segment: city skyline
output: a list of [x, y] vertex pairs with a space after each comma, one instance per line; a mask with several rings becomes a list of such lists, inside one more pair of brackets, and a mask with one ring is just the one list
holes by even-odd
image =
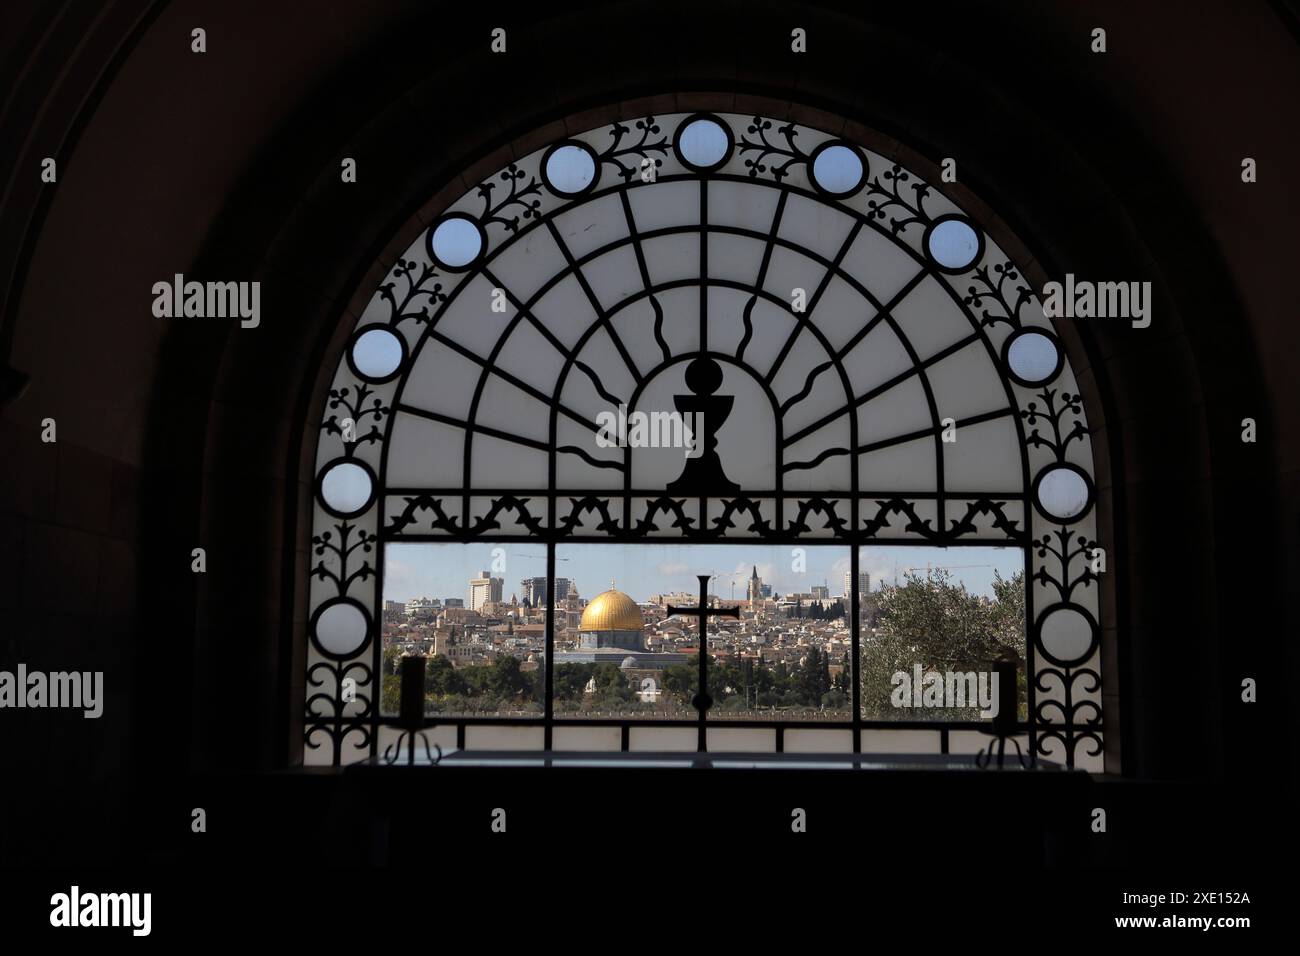
[[[556, 577], [572, 579], [581, 597], [588, 600], [609, 588], [611, 577], [617, 588], [643, 603], [653, 595], [679, 591], [698, 593], [697, 574], [716, 574], [709, 591], [726, 600], [743, 600], [754, 565], [764, 583], [772, 586], [773, 596], [811, 592], [814, 586], [828, 585], [831, 599], [842, 597], [845, 574], [850, 568], [850, 548], [844, 546], [732, 544], [590, 544], [557, 545]], [[393, 543], [386, 546], [383, 600], [408, 601], [417, 598], [466, 598], [472, 580], [482, 571], [503, 579], [502, 600], [520, 597], [522, 579], [546, 575], [545, 547], [533, 542], [488, 542], [471, 544]], [[973, 593], [991, 597], [995, 570], [1005, 579], [1023, 570], [1023, 552], [1014, 548], [984, 547], [943, 548], [901, 545], [863, 547], [859, 570], [869, 574], [872, 588], [902, 581], [908, 568], [953, 566], [952, 576]], [[796, 571], [796, 547], [804, 551], [803, 571]]]

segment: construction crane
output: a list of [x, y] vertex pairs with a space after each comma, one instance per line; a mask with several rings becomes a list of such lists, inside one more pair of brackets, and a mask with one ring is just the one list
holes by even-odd
[[[742, 576], [737, 578], [737, 572], [732, 572], [729, 578], [730, 588], [730, 600], [735, 600], [735, 586], [738, 580], [748, 581]], [[714, 571], [712, 577], [721, 580], [724, 576]]]
[[924, 570], [926, 573], [926, 580], [929, 581], [930, 576], [932, 569], [947, 570], [978, 569], [987, 569], [995, 566], [986, 564], [980, 565], [933, 565], [928, 561], [924, 568], [916, 567], [906, 568], [904, 572], [909, 573]]
[[965, 569], [988, 568], [995, 567], [992, 565], [963, 565], [957, 566], [951, 565], [945, 566], [943, 565], [933, 566], [928, 562], [924, 568], [918, 567], [905, 568], [905, 572], [911, 572], [925, 570], [929, 574], [932, 569], [948, 570]]

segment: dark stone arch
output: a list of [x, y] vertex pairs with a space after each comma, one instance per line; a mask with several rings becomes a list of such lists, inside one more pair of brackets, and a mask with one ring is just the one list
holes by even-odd
[[[1066, 271], [1153, 279], [1176, 320], [1138, 341], [1098, 327], [1066, 344], [1107, 427], [1098, 445], [1117, 481], [1100, 492], [1127, 553], [1111, 563], [1118, 593], [1105, 618], [1122, 623], [1128, 639], [1111, 662], [1124, 683], [1124, 770], [1135, 777], [1294, 778], [1294, 733], [1287, 738], [1278, 770], [1269, 734], [1296, 725], [1282, 680], [1254, 711], [1232, 705], [1237, 674], [1295, 673], [1296, 590], [1300, 481], [1278, 448], [1300, 445], [1281, 409], [1300, 406], [1297, 385], [1266, 380], [1264, 356], [1294, 348], [1290, 316], [1247, 314], [1245, 294], [1262, 280], [1231, 271], [1224, 256], [1241, 237], [1213, 232], [1202, 188], [1184, 175], [1191, 165], [1139, 126], [1107, 76], [1091, 71], [1070, 35], [1079, 22], [1058, 8], [965, 5], [932, 11], [841, 2], [790, 5], [773, 1], [739, 7], [675, 4], [648, 18], [637, 4], [527, 8], [512, 31], [512, 45], [550, 45], [510, 67], [474, 52], [441, 61], [425, 56], [431, 37], [485, 36], [490, 14], [454, 9], [440, 21], [399, 10], [388, 27], [339, 47], [270, 141], [248, 120], [226, 131], [230, 153], [256, 155], [187, 274], [275, 278], [282, 324], [263, 324], [265, 335], [171, 328], [138, 420], [148, 428], [148, 455], [137, 467], [80, 455], [70, 458], [87, 481], [113, 481], [114, 515], [143, 543], [124, 565], [139, 592], [125, 601], [140, 624], [107, 631], [122, 641], [133, 678], [132, 731], [115, 745], [141, 799], [188, 767], [274, 767], [288, 760], [292, 716], [284, 698], [296, 672], [283, 642], [301, 608], [286, 585], [302, 575], [304, 552], [293, 543], [307, 410], [324, 396], [312, 373], [342, 347], [330, 337], [351, 289], [373, 285], [368, 264], [402, 247], [388, 238], [430, 195], [461, 190], [457, 171], [480, 161], [488, 169], [518, 135], [556, 136], [572, 111], [613, 118], [620, 98], [642, 100], [628, 115], [671, 103], [779, 111], [817, 126], [862, 120], [930, 156], [959, 155], [962, 176], [1032, 247], [1040, 279]], [[141, 38], [170, 27], [165, 3], [115, 3], [92, 43], [61, 26], [39, 50], [41, 68], [14, 98], [30, 116], [67, 63], [72, 77], [21, 152], [23, 162], [47, 148], [46, 128], [77, 129], [110, 95], [121, 64], [171, 65]], [[24, 289], [22, 275], [41, 258], [34, 233], [58, 224], [6, 208], [5, 274], [17, 276], [6, 301], [5, 358], [36, 379], [61, 372], [52, 346], [23, 365], [10, 352], [14, 328], [48, 321], [38, 290]], [[173, 558], [210, 533], [226, 568], [201, 583], [178, 571]], [[186, 179], [163, 166], [157, 175], [175, 190], [178, 216], [162, 228], [188, 249]], [[17, 403], [18, 425], [6, 420], [6, 456], [27, 465], [31, 410]], [[789, 23], [798, 18], [827, 55], [813, 64], [786, 53]], [[348, 194], [332, 189], [339, 156], [362, 159], [362, 188]], [[11, 491], [28, 525], [47, 520], [46, 506], [26, 487]], [[1241, 554], [1250, 555], [1250, 602], [1228, 606]], [[105, 156], [103, 145], [60, 135], [83, 166]], [[1243, 112], [1261, 118], [1248, 82], [1223, 80]], [[1247, 414], [1273, 439], [1243, 448], [1237, 436]], [[235, 706], [226, 692], [235, 667], [257, 676]], [[1158, 29], [1177, 25], [1177, 17], [1152, 9], [1125, 14]], [[295, 51], [303, 41], [263, 20], [269, 43]], [[631, 21], [642, 41], [634, 48], [601, 41]], [[1172, 47], [1147, 64], [1154, 74], [1179, 61]], [[33, 575], [59, 563], [27, 552]], [[1260, 230], [1282, 241], [1283, 221], [1259, 222]], [[899, 147], [909, 166], [932, 176], [926, 162]], [[25, 179], [18, 198], [49, 201]], [[74, 509], [58, 517], [66, 529], [84, 527]], [[36, 613], [22, 609], [14, 633], [35, 624]], [[1148, 542], [1188, 559], [1170, 566]], [[1200, 107], [1170, 101], [1170, 113], [1184, 117]], [[686, 99], [670, 91], [738, 90]], [[83, 405], [113, 401], [82, 388]], [[416, 130], [405, 139], [399, 114]]]
[[[670, 93], [582, 112], [564, 128], [582, 128], [604, 118], [631, 117], [647, 109], [739, 109], [742, 104], [774, 115], [800, 119], [835, 133], [841, 126], [829, 108], [850, 119], [846, 132], [852, 137], [854, 118], [886, 130], [897, 129], [933, 157], [953, 153], [971, 157], [962, 176], [980, 196], [1008, 216], [1020, 237], [1044, 246], [1023, 257], [1035, 285], [1065, 271], [1153, 280], [1158, 301], [1178, 303], [1199, 291], [1175, 294], [1170, 278], [1156, 268], [1142, 239], [1148, 231], [1134, 229], [1131, 197], [1087, 167], [1087, 159], [1039, 119], [995, 91], [981, 91], [983, 76], [966, 76], [971, 89], [960, 99], [922, 100], [925, 83], [894, 98], [866, 104], [840, 79], [826, 78], [818, 96], [801, 89], [783, 91], [789, 100], [773, 99], [780, 91], [770, 73], [765, 83], [731, 83], [752, 93]], [[391, 107], [368, 125], [357, 143], [340, 152], [381, 157], [393, 167], [383, 175], [384, 193], [368, 197], [375, 209], [349, 203], [341, 209], [334, 196], [301, 206], [289, 220], [280, 243], [289, 261], [266, 259], [266, 275], [274, 275], [289, 302], [302, 303], [284, 282], [300, 275], [318, 291], [333, 285], [337, 315], [348, 286], [320, 281], [326, 275], [339, 276], [345, 264], [357, 276], [366, 254], [357, 255], [357, 237], [372, 236], [372, 248], [385, 240], [384, 226], [417, 208], [417, 222], [428, 223], [446, 201], [473, 185], [471, 180], [540, 145], [526, 137], [505, 141], [509, 133], [494, 134], [483, 128], [484, 116], [443, 117], [441, 124], [464, 131], [464, 139], [474, 145], [455, 158], [452, 146], [440, 142], [417, 164], [400, 157], [412, 155], [408, 144], [391, 156], [394, 146], [412, 131], [406, 102]], [[1136, 368], [1132, 341], [1107, 326], [1083, 329], [1067, 326], [1063, 333], [1086, 396], [1105, 413], [1099, 452], [1121, 476], [1132, 466], [1128, 459], [1142, 451], [1129, 435], [1139, 427], [1149, 434], [1161, 424], [1157, 414], [1133, 418], [1126, 409], [1152, 408], [1153, 367], [1159, 371], [1164, 410], [1180, 407], [1194, 415], [1201, 402], [1199, 376], [1180, 310], [1169, 320], [1170, 334], [1150, 343], [1145, 368]], [[1195, 518], [1206, 515], [1206, 487], [1186, 489], [1176, 521], [1167, 519], [1173, 499], [1163, 491], [1159, 501], [1144, 499], [1134, 515], [1131, 496], [1145, 494], [1138, 481], [1101, 488], [1103, 512], [1112, 517], [1115, 541], [1124, 554], [1114, 556], [1116, 583], [1115, 607], [1107, 609], [1106, 619], [1130, 637], [1120, 641], [1119, 659], [1107, 662], [1124, 682], [1159, 656], [1157, 638], [1144, 632], [1152, 617], [1145, 609], [1154, 598], [1153, 580], [1170, 586], [1162, 608], [1181, 600], [1187, 611], [1165, 611], [1168, 628], [1180, 621], [1202, 633], [1207, 653], [1216, 641], [1204, 624], [1213, 619], [1213, 607], [1186, 607], [1186, 596], [1157, 554], [1130, 544], [1132, 520], [1158, 520], [1161, 545], [1194, 554], [1193, 543], [1222, 528], [1195, 528]], [[1140, 708], [1125, 725], [1125, 752], [1132, 750], [1133, 772], [1183, 772], [1200, 761], [1193, 758], [1217, 733], [1213, 710], [1190, 712], [1155, 686], [1127, 689], [1125, 696], [1151, 694], [1151, 706]], [[472, 101], [475, 109], [491, 101], [494, 124], [511, 133], [527, 128], [546, 136], [559, 126], [546, 120], [567, 115], [601, 93], [591, 90], [545, 109], [527, 98], [505, 96], [497, 100], [484, 90], [482, 99]], [[1165, 435], [1149, 443], [1162, 451], [1143, 466], [1183, 474], [1205, 473], [1202, 440], [1169, 447]], [[1020, 131], [1002, 150], [970, 149], [979, 132], [970, 115], [983, 97], [996, 104], [999, 127]], [[456, 84], [435, 74], [406, 92], [407, 98], [445, 112], [454, 106], [426, 91]], [[636, 64], [628, 62], [602, 75], [602, 89], [636, 90]], [[1206, 657], [1190, 654], [1180, 662], [1185, 670], [1170, 683], [1204, 687]], [[1216, 266], [1201, 259], [1174, 278], [1203, 287]], [[935, 170], [924, 157], [897, 143], [888, 147], [924, 176]], [[844, 23], [856, 35], [890, 33], [898, 25]], [[410, 238], [398, 233], [375, 258], [386, 263]], [[1155, 201], [1164, 218], [1182, 203], [1162, 189]], [[492, 64], [492, 81], [511, 89], [511, 69]], [[1021, 247], [995, 226], [992, 233], [1014, 259]], [[335, 193], [328, 163], [318, 179], [318, 191]], [[333, 346], [317, 345], [321, 368], [332, 367]], [[298, 398], [293, 428], [306, 429], [300, 417], [313, 402]], [[311, 325], [317, 329], [328, 327], [330, 311], [323, 308]], [[908, 120], [911, 108], [929, 120], [923, 131]], [[959, 200], [978, 209], [987, 207], [959, 188]], [[1138, 148], [1142, 139], [1125, 130], [1110, 129]], [[367, 296], [374, 272], [352, 287]], [[467, 170], [459, 181], [432, 169]], [[328, 244], [331, 231], [338, 247], [323, 257], [320, 243]], [[659, 89], [683, 84], [681, 77], [660, 80]], [[909, 46], [904, 42], [887, 45], [899, 57]], [[236, 350], [228, 360], [237, 362], [242, 339], [231, 336]], [[1191, 729], [1198, 718], [1205, 721], [1203, 738]], [[293, 264], [293, 256], [307, 257], [310, 249], [316, 261]], [[1187, 568], [1207, 579], [1214, 573], [1208, 564], [1198, 571]], [[286, 468], [285, 483], [302, 488], [302, 472], [294, 484]], [[950, 70], [960, 70], [961, 64], [932, 59]], [[757, 34], [759, 17], [740, 36]], [[865, 132], [861, 140], [877, 149], [874, 136]], [[1208, 423], [1188, 432], [1208, 436]], [[1108, 728], [1108, 739], [1121, 740], [1114, 726]], [[690, 49], [682, 53], [682, 64], [692, 63]], [[354, 298], [348, 312], [359, 313], [360, 302]], [[883, 72], [891, 63], [879, 62], [871, 66]], [[1222, 373], [1223, 353], [1212, 364]], [[1099, 472], [1105, 475], [1107, 462], [1099, 460]], [[1175, 758], [1180, 745], [1192, 749]], [[708, 72], [703, 59], [692, 64]], [[527, 76], [528, 63], [515, 67]], [[444, 162], [428, 162], [430, 156], [446, 158]], [[692, 86], [705, 81], [696, 73]], [[281, 689], [290, 676], [280, 674]], [[1182, 545], [1175, 529], [1182, 526]], [[811, 100], [813, 108], [796, 103]]]

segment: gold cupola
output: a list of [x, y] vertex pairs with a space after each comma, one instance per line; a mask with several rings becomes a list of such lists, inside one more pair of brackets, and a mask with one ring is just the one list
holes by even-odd
[[582, 614], [579, 630], [585, 632], [626, 631], [641, 631], [644, 627], [644, 621], [640, 610], [635, 602], [627, 595], [612, 588], [598, 595], [587, 605]]

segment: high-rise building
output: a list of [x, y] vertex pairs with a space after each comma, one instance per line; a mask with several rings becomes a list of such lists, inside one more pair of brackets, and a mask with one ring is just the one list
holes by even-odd
[[814, 585], [811, 589], [811, 594], [814, 599], [824, 599], [829, 598], [829, 587], [826, 585]]
[[[547, 581], [546, 576], [535, 576], [522, 579], [520, 583], [521, 595], [521, 600], [526, 600], [531, 608], [545, 607], [548, 600]], [[568, 595], [570, 579], [558, 576], [555, 580], [555, 592], [561, 601]]]
[[469, 579], [469, 606], [471, 610], [478, 612], [489, 602], [500, 602], [502, 599], [504, 578], [492, 577], [488, 571], [483, 570], [478, 577]]
[[[868, 572], [862, 571], [859, 574], [859, 590], [860, 594], [867, 594], [870, 590], [870, 576]], [[851, 598], [852, 592], [852, 571], [844, 571], [843, 585], [844, 589], [843, 593], [845, 598]]]

